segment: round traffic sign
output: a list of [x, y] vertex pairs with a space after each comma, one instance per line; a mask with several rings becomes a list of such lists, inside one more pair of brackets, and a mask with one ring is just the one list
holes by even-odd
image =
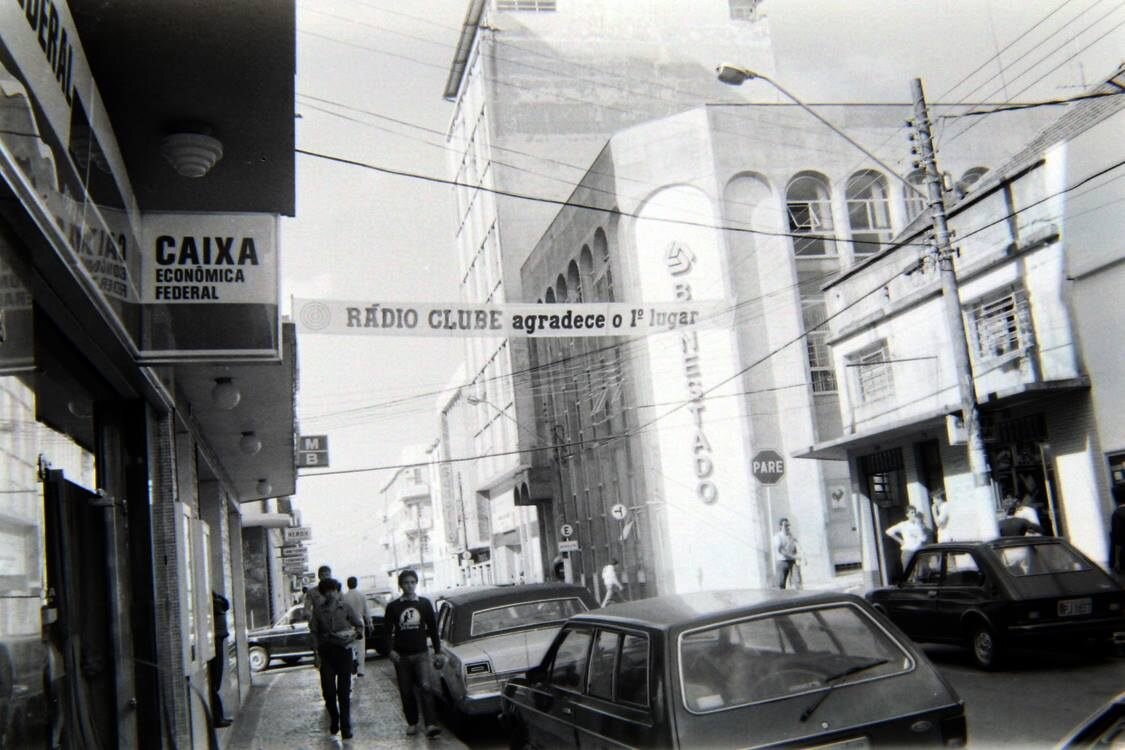
[[460, 556], [462, 560], [467, 561], [472, 559], [472, 553], [468, 550], [463, 550]]
[[574, 533], [574, 529], [571, 524], [567, 523], [562, 525], [560, 529], [561, 535], [564, 537], [571, 537]]
[[628, 511], [625, 505], [618, 503], [610, 507], [610, 513], [612, 517], [618, 520], [623, 520], [626, 516]]
[[775, 484], [784, 476], [785, 470], [784, 458], [776, 452], [768, 449], [757, 452], [752, 460], [752, 472], [754, 477], [763, 484], [770, 485]]

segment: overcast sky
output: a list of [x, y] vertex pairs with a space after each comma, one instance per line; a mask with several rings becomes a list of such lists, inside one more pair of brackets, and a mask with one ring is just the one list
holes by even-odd
[[[909, 101], [911, 78], [922, 77], [930, 100], [1030, 100], [1072, 96], [1115, 68], [1125, 47], [1125, 12], [1118, 0], [768, 0], [777, 81], [807, 102]], [[424, 175], [448, 178], [444, 136], [453, 107], [441, 97], [468, 0], [298, 0], [297, 148], [301, 150]], [[460, 344], [453, 339], [305, 336], [299, 339], [298, 415], [302, 434], [328, 434], [332, 472], [331, 476], [299, 476], [297, 503], [313, 533], [310, 564], [330, 563], [338, 576], [375, 574], [370, 562], [381, 490], [390, 478], [389, 471], [353, 471], [397, 464], [404, 445], [431, 443], [436, 434], [435, 404], [460, 358]], [[451, 188], [297, 154], [297, 217], [282, 223], [282, 292], [287, 313], [289, 297], [451, 302], [459, 297]]]

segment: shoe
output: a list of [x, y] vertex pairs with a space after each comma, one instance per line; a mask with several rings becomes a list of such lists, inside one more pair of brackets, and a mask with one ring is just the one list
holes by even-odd
[[220, 728], [225, 728], [231, 726], [233, 722], [233, 720], [229, 718], [224, 718], [215, 719], [214, 723], [215, 727]]
[[406, 734], [410, 736], [416, 735], [418, 731], [418, 724], [409, 724], [406, 730]]
[[332, 720], [330, 727], [330, 734], [334, 735], [338, 732], [340, 728], [339, 724], [337, 720]]
[[441, 733], [441, 728], [435, 725], [428, 725], [426, 729], [426, 737], [435, 737]]
[[353, 736], [351, 729], [344, 729], [341, 734], [342, 739], [351, 739]]

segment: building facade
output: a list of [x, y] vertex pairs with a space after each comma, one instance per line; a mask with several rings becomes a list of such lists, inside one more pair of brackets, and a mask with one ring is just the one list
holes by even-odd
[[[842, 434], [840, 377], [832, 367], [824, 325], [829, 313], [823, 285], [848, 269], [865, 267], [922, 208], [915, 196], [916, 176], [898, 178], [848, 144], [829, 128], [815, 127], [801, 107], [782, 105], [713, 105], [625, 129], [612, 137], [538, 242], [521, 273], [526, 302], [618, 301], [637, 304], [682, 299], [722, 302], [726, 314], [711, 327], [629, 339], [537, 339], [530, 345], [530, 385], [516, 388], [536, 404], [539, 428], [559, 430], [562, 502], [549, 505], [555, 526], [576, 525], [579, 551], [569, 554], [577, 580], [590, 582], [613, 557], [624, 565], [631, 596], [727, 587], [773, 585], [772, 535], [782, 517], [790, 519], [801, 550], [804, 582], [817, 587], [862, 567], [861, 510], [843, 461], [794, 461], [789, 459]], [[987, 124], [943, 156], [967, 192], [974, 178], [1010, 157], [1047, 117], [1037, 112]], [[910, 144], [898, 128], [910, 111], [906, 105], [819, 105], [816, 111], [861, 142], [894, 142], [904, 157]], [[781, 458], [780, 477], [764, 475], [753, 459], [772, 453]]]
[[[456, 105], [450, 128], [451, 174], [463, 187], [457, 188], [457, 242], [463, 301], [499, 303], [522, 300], [520, 268], [554, 213], [552, 206], [498, 195], [492, 190], [564, 200], [611, 133], [639, 122], [680, 111], [696, 98], [699, 85], [713, 81], [714, 59], [736, 58], [772, 71], [764, 2], [713, 0], [686, 5], [668, 0], [610, 3], [587, 0], [565, 3], [470, 0], [444, 95]], [[473, 454], [480, 456], [477, 484], [462, 490], [487, 504], [491, 536], [492, 574], [498, 582], [542, 578], [555, 555], [547, 541], [558, 533], [542, 514], [541, 504], [558, 493], [558, 471], [532, 471], [531, 453], [554, 450], [556, 425], [547, 425], [548, 434], [533, 426], [535, 411], [528, 394], [530, 354], [518, 340], [479, 338], [466, 341], [466, 393], [475, 397], [471, 423]], [[660, 79], [660, 88], [634, 81]]]
[[[152, 23], [138, 24], [131, 9], [94, 2], [12, 2], [0, 12], [0, 496], [0, 743], [6, 747], [203, 747], [210, 736], [208, 661], [223, 661], [226, 710], [234, 713], [249, 690], [240, 505], [294, 492], [295, 333], [281, 321], [276, 288], [277, 220], [294, 212], [292, 115], [295, 36], [292, 4], [274, 4], [278, 13], [254, 15], [262, 39], [231, 60], [228, 40], [251, 23], [248, 8], [208, 11], [206, 21], [177, 15], [183, 7], [148, 8]], [[218, 644], [214, 637], [212, 591], [228, 597], [230, 638]]]
[[[1122, 350], [1113, 333], [1123, 322], [1116, 306], [1104, 303], [1121, 289], [1120, 213], [1111, 207], [1123, 195], [1114, 173], [1122, 164], [1122, 104], [1116, 96], [1077, 102], [976, 183], [973, 190], [949, 207], [949, 225], [953, 235], [957, 325], [942, 311], [945, 302], [937, 262], [926, 240], [931, 224], [923, 220], [868, 263], [845, 272], [827, 285], [833, 367], [840, 384], [841, 437], [820, 442], [808, 455], [845, 457], [853, 491], [862, 499], [865, 548], [872, 582], [890, 580], [898, 571], [898, 549], [881, 533], [910, 505], [921, 511], [933, 529], [932, 496], [941, 489], [949, 499], [950, 521], [941, 534], [945, 539], [993, 537], [1004, 496], [1018, 497], [1035, 510], [1045, 533], [1064, 536], [1095, 560], [1108, 561], [1106, 520], [1112, 507], [1110, 488], [1120, 477], [1122, 434], [1115, 411], [1123, 392], [1119, 373]], [[980, 487], [970, 472], [954, 351], [959, 345], [968, 348], [972, 399], [979, 409], [988, 475]], [[1093, 93], [1119, 91], [1119, 73]]]

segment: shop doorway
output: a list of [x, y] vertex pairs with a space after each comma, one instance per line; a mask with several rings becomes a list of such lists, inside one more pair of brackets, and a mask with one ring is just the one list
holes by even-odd
[[1065, 535], [1065, 524], [1060, 511], [1053, 468], [1049, 459], [1045, 419], [1040, 413], [1016, 419], [997, 422], [986, 445], [992, 480], [996, 488], [997, 515], [1004, 513], [1000, 503], [1008, 493], [1022, 500], [1023, 504], [1034, 509], [1045, 535]]
[[858, 458], [858, 465], [870, 505], [880, 563], [880, 578], [886, 584], [897, 580], [902, 576], [901, 552], [895, 542], [884, 535], [884, 530], [902, 520], [907, 504], [906, 485], [901, 448], [894, 448]]
[[101, 498], [83, 487], [67, 481], [60, 470], [48, 470], [44, 481], [45, 527], [48, 596], [45, 629], [51, 655], [45, 679], [51, 702], [50, 729], [54, 747], [73, 749], [118, 746], [115, 704], [116, 684], [111, 628], [109, 571], [112, 555], [107, 542], [105, 507], [99, 507]]

